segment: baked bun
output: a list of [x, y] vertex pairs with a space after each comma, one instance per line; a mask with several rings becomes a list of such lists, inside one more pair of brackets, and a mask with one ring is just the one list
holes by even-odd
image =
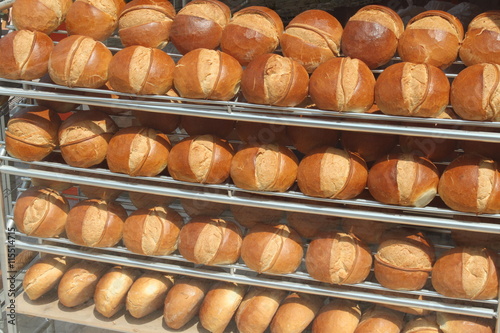
[[460, 58], [466, 66], [482, 63], [491, 63], [500, 64], [500, 47], [497, 42], [500, 37], [500, 10], [486, 11], [478, 15], [470, 22], [464, 39], [459, 51]]
[[396, 52], [399, 39], [404, 30], [404, 23], [398, 14], [388, 7], [377, 5], [368, 5], [358, 10], [354, 15], [350, 17], [344, 29], [341, 42], [343, 54], [352, 58], [356, 58], [362, 61], [371, 69], [379, 67], [389, 62]]
[[459, 211], [480, 214], [495, 214], [500, 213], [500, 168], [497, 162], [479, 155], [469, 154], [465, 154], [452, 161], [446, 168], [440, 178], [438, 190], [440, 197], [449, 208]]
[[287, 127], [281, 124], [275, 124], [241, 121], [237, 121], [235, 127], [236, 133], [239, 139], [245, 143], [250, 144], [265, 144], [274, 143], [286, 146], [291, 145], [291, 141], [286, 131]]
[[173, 277], [156, 271], [147, 271], [138, 278], [137, 278], [128, 291], [126, 299], [126, 309], [132, 317], [139, 319], [163, 307], [165, 298], [168, 291], [172, 286], [174, 282]]
[[443, 112], [449, 103], [450, 87], [450, 83], [443, 71], [436, 67], [428, 64], [419, 64], [408, 62], [400, 62], [387, 67], [379, 76], [375, 85], [375, 102], [380, 109], [384, 114], [402, 116], [429, 117], [437, 117]]
[[436, 196], [439, 180], [439, 175], [436, 166], [428, 160], [415, 154], [390, 154], [385, 157], [380, 159], [373, 165], [369, 171], [367, 184], [370, 193], [376, 200], [386, 204], [405, 206], [423, 207], [430, 203]]
[[280, 221], [283, 215], [283, 211], [279, 210], [257, 207], [234, 205], [230, 205], [230, 209], [233, 216], [236, 221], [242, 226], [246, 228], [250, 228], [258, 224], [271, 224], [271, 225], [280, 223]]
[[304, 67], [308, 73], [312, 73], [320, 64], [332, 58], [340, 55], [340, 45], [343, 29], [339, 21], [333, 16], [327, 12], [322, 10], [313, 9], [304, 11], [291, 20], [285, 30], [281, 38], [280, 42], [283, 54], [287, 57], [292, 58]]
[[181, 199], [180, 201], [183, 208], [187, 215], [191, 217], [202, 216], [206, 216], [216, 218], [229, 208], [228, 204], [200, 200], [192, 199]]
[[17, 30], [27, 29], [33, 31], [40, 31], [46, 34], [50, 34], [59, 27], [64, 20], [69, 9], [72, 4], [72, 0], [55, 0], [50, 2], [50, 4], [43, 0], [20, 0], [14, 2], [12, 6], [12, 21]]
[[284, 29], [282, 21], [279, 15], [274, 11], [269, 8], [260, 6], [251, 6], [240, 10], [234, 14], [230, 21], [223, 30], [220, 45], [222, 51], [229, 54], [239, 61], [241, 65], [245, 66], [256, 57], [263, 54], [271, 53], [278, 47], [280, 39]]
[[231, 164], [234, 152], [232, 146], [226, 141], [212, 135], [198, 135], [200, 136], [189, 137], [176, 144], [171, 150], [168, 159], [168, 170], [170, 175], [177, 180], [205, 184], [217, 184], [222, 183], [229, 177]]
[[5, 148], [10, 156], [26, 161], [40, 161], [49, 155], [57, 145], [58, 141], [57, 134], [61, 121], [57, 113], [48, 108], [37, 106], [21, 107], [8, 121], [5, 133]]
[[453, 81], [451, 88], [450, 98], [453, 109], [460, 117], [466, 120], [493, 121], [500, 121], [500, 108], [496, 102], [500, 97], [500, 64], [481, 63], [473, 65], [462, 70]]
[[233, 222], [221, 219], [199, 216], [190, 220], [180, 231], [178, 248], [181, 255], [186, 259], [197, 264], [211, 265], [228, 264], [233, 264], [239, 259], [242, 241], [241, 229]]
[[67, 199], [58, 192], [50, 188], [38, 187], [31, 187], [21, 194], [17, 200], [14, 207], [13, 218], [17, 229], [21, 232], [29, 236], [38, 237], [55, 237], [60, 235], [64, 230], [68, 213], [70, 209]]
[[300, 236], [304, 238], [311, 239], [315, 237], [318, 233], [330, 230], [333, 230], [337, 228], [340, 222], [340, 218], [335, 216], [311, 214], [298, 212], [287, 212], [287, 224], [297, 232]]
[[225, 3], [215, 0], [195, 0], [189, 2], [178, 12], [173, 21], [170, 33], [170, 40], [175, 47], [181, 54], [185, 54], [191, 51], [199, 48], [212, 49], [218, 48], [225, 26], [229, 23], [231, 16], [231, 10]]
[[323, 299], [317, 295], [292, 293], [286, 297], [278, 309], [270, 325], [270, 332], [275, 333], [299, 333], [305, 330], [313, 320], [323, 304]]
[[163, 95], [173, 87], [173, 76], [175, 64], [173, 60], [168, 54], [161, 50], [137, 45], [124, 48], [114, 55], [109, 64], [109, 83], [113, 90], [130, 94], [153, 95]]
[[[361, 219], [343, 218], [341, 223], [342, 229], [345, 233], [349, 233], [353, 234], [363, 242], [369, 244], [378, 244], [384, 234], [391, 224], [370, 220]], [[367, 209], [367, 207], [363, 207], [363, 209]]]
[[284, 192], [290, 188], [296, 180], [298, 165], [298, 159], [287, 147], [276, 144], [269, 144], [255, 145], [245, 146], [235, 154], [232, 161], [230, 174], [233, 181], [236, 186], [246, 190]]
[[79, 184], [79, 188], [83, 195], [89, 199], [97, 199], [109, 201], [115, 201], [119, 197], [122, 192], [123, 191], [119, 190], [98, 186], [95, 186]]
[[300, 189], [305, 195], [316, 197], [339, 199], [351, 199], [359, 195], [365, 188], [368, 176], [368, 170], [365, 162], [359, 155], [343, 150], [326, 146], [312, 149], [300, 162], [297, 175], [297, 182]]
[[165, 207], [172, 203], [176, 199], [168, 196], [159, 195], [155, 195], [147, 193], [141, 192], [128, 192], [129, 198], [132, 203], [137, 209], [154, 207], [157, 206], [161, 206]]
[[306, 268], [308, 272], [314, 279], [331, 284], [354, 284], [363, 282], [367, 277], [370, 272], [372, 264], [372, 256], [369, 248], [352, 234], [348, 234], [332, 231], [320, 233], [309, 245], [305, 258]]
[[118, 27], [118, 31], [121, 41], [124, 46], [139, 45], [146, 47], [158, 48], [161, 49], [168, 44], [171, 27], [176, 13], [172, 4], [167, 0], [133, 0], [128, 2], [119, 16]]
[[312, 150], [317, 147], [324, 146], [330, 146], [335, 147], [337, 144], [340, 135], [340, 131], [332, 129], [315, 128], [311, 127], [293, 126], [287, 126], [286, 129], [287, 136], [289, 137], [294, 147], [300, 152], [304, 154], [308, 154]]
[[[462, 247], [480, 247], [484, 246], [498, 253], [500, 252], [500, 234], [496, 233], [478, 232], [472, 232], [468, 230], [452, 229], [451, 232], [451, 237], [453, 241], [457, 246]], [[469, 223], [478, 224], [484, 223], [499, 224], [500, 222], [495, 218], [487, 218], [480, 216], [464, 216], [457, 215], [453, 216], [453, 220], [464, 221]]]
[[70, 263], [69, 258], [51, 255], [47, 255], [36, 262], [27, 270], [23, 279], [23, 287], [24, 291], [31, 301], [36, 300], [55, 288], [64, 274], [69, 269]]
[[449, 67], [457, 58], [460, 46], [464, 36], [464, 29], [459, 19], [447, 12], [439, 10], [427, 10], [413, 17], [407, 24], [405, 29], [400, 38], [398, 46], [398, 53], [403, 61], [417, 63], [427, 63], [442, 69]]
[[241, 258], [249, 268], [260, 273], [283, 274], [291, 273], [295, 272], [301, 263], [303, 255], [303, 244], [302, 240], [296, 231], [283, 224], [279, 225], [267, 225], [261, 224], [251, 228], [243, 240], [241, 248]]
[[135, 211], [125, 220], [123, 231], [123, 241], [127, 249], [135, 253], [152, 256], [157, 255], [166, 255], [170, 254], [176, 250], [179, 234], [183, 224], [183, 219], [177, 212], [172, 209], [162, 206], [152, 206], [149, 208], [142, 208]]
[[441, 312], [437, 312], [436, 316], [439, 327], [442, 333], [494, 333], [494, 321], [490, 319], [460, 315]]
[[399, 290], [418, 290], [422, 289], [427, 281], [435, 259], [435, 251], [432, 243], [425, 236], [422, 232], [411, 229], [402, 228], [400, 229], [394, 229], [385, 233], [383, 241], [379, 244], [377, 252], [374, 256], [374, 271], [377, 281], [383, 286], [390, 289]]
[[322, 307], [314, 320], [312, 326], [312, 333], [329, 333], [333, 327], [340, 332], [347, 333], [353, 333], [359, 323], [361, 316], [361, 310], [358, 304], [350, 300], [339, 299], [335, 299]]
[[121, 205], [115, 202], [108, 202], [104, 200], [94, 199], [87, 199], [72, 207], [68, 215], [66, 225], [66, 233], [69, 240], [76, 244], [91, 247], [111, 247], [115, 245], [122, 239], [123, 225], [127, 217], [127, 212]]
[[49, 59], [48, 70], [51, 79], [57, 84], [72, 87], [99, 88], [105, 84], [108, 79], [108, 67], [113, 57], [111, 51], [102, 43], [87, 36], [77, 35], [72, 35], [61, 40], [54, 48]]
[[[49, 188], [55, 190], [59, 192], [63, 192], [68, 189], [74, 186], [73, 184], [69, 182], [56, 180], [46, 179], [31, 177], [31, 184], [32, 186]], [[58, 154], [53, 153], [43, 160], [47, 162], [64, 163], [62, 157]], [[53, 171], [56, 170], [52, 167], [48, 167], [45, 165], [38, 165], [30, 164], [29, 168], [32, 169], [47, 171]]]
[[440, 333], [439, 325], [437, 324], [435, 315], [432, 315], [424, 317], [418, 317], [411, 320], [406, 323], [402, 332], [403, 333]]
[[[500, 143], [496, 142], [473, 141], [471, 140], [462, 140], [457, 144], [463, 149], [464, 153], [477, 154], [493, 159], [493, 160], [500, 161]], [[474, 131], [493, 132], [500, 133], [500, 129], [495, 130], [494, 128], [483, 127], [469, 126], [463, 126], [462, 129], [469, 131]]]
[[[163, 133], [168, 134], [173, 132], [177, 129], [180, 124], [181, 119], [181, 115], [176, 114], [172, 114], [161, 112], [152, 112], [146, 111], [132, 110], [133, 115], [141, 126], [152, 128], [157, 130]], [[166, 92], [166, 96], [179, 97], [177, 93], [173, 88]], [[175, 103], [180, 103], [180, 100], [171, 100], [168, 102]], [[162, 99], [157, 102], [166, 102]]]
[[75, 0], [68, 10], [65, 21], [68, 35], [81, 35], [88, 36], [99, 41], [103, 41], [110, 37], [117, 27], [118, 23], [118, 18], [125, 5], [125, 0], [103, 0], [97, 1], [79, 0]]
[[106, 158], [110, 171], [127, 174], [131, 176], [155, 176], [162, 172], [167, 166], [168, 155], [171, 148], [170, 141], [166, 135], [153, 129], [145, 127], [133, 126], [132, 127], [124, 128], [118, 131], [111, 139], [108, 146], [108, 152]]
[[199, 117], [182, 115], [181, 122], [180, 126], [185, 130], [188, 135], [193, 136], [208, 134], [211, 134], [220, 138], [225, 139], [231, 134], [237, 121], [226, 119], [207, 118]]
[[337, 57], [329, 60], [320, 65], [313, 73], [310, 78], [309, 89], [310, 97], [319, 109], [339, 111], [364, 112], [368, 111], [373, 104], [374, 98], [375, 77], [366, 64], [359, 60], [347, 57]]
[[364, 311], [362, 315], [361, 320], [354, 333], [370, 333], [378, 331], [386, 333], [400, 333], [404, 323], [403, 318], [403, 314], [386, 308], [375, 305]]
[[0, 63], [0, 77], [13, 80], [31, 80], [40, 78], [48, 72], [48, 61], [53, 48], [53, 41], [46, 35], [38, 31], [23, 30], [19, 30], [7, 34], [4, 38], [0, 39], [0, 48], [2, 51], [2, 60]]

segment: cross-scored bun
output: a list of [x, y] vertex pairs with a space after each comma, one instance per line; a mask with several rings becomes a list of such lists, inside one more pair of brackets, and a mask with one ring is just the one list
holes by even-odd
[[476, 16], [469, 25], [464, 39], [459, 51], [460, 58], [466, 66], [482, 63], [491, 63], [500, 64], [500, 47], [498, 41], [500, 37], [500, 10], [495, 10], [482, 13]]

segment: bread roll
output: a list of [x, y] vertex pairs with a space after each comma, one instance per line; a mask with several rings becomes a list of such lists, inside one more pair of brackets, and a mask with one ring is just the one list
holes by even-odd
[[244, 333], [264, 333], [269, 325], [280, 304], [285, 297], [287, 292], [283, 290], [262, 288], [254, 287], [247, 292], [236, 313], [235, 318], [236, 324], [239, 332]]
[[375, 161], [393, 151], [398, 143], [398, 135], [384, 134], [368, 132], [346, 131], [342, 131], [341, 138], [341, 142], [344, 149], [353, 153], [356, 153], [364, 159], [367, 163]]
[[[69, 112], [75, 110], [79, 107], [79, 104], [68, 102], [55, 101], [40, 99], [35, 99], [36, 104], [53, 110], [58, 113], [64, 113]], [[49, 92], [53, 92], [59, 94], [73, 94], [78, 95], [79, 93], [78, 91], [66, 89], [56, 88], [41, 85], [34, 88], [38, 91]], [[39, 83], [44, 83], [54, 85], [54, 83], [47, 71], [45, 75], [40, 78]]]
[[213, 285], [206, 295], [201, 305], [199, 312], [199, 319], [202, 327], [213, 333], [223, 333], [244, 297], [246, 290], [246, 286], [227, 282], [218, 282]]
[[323, 299], [317, 295], [292, 293], [286, 297], [278, 309], [272, 320], [270, 327], [270, 333], [299, 333], [304, 331], [313, 320], [323, 304]]
[[193, 136], [208, 134], [212, 134], [225, 140], [231, 133], [235, 127], [236, 121], [232, 120], [224, 119], [208, 118], [189, 116], [183, 115], [181, 118], [181, 127], [185, 130], [188, 135]]
[[369, 333], [378, 331], [386, 333], [399, 333], [403, 327], [403, 314], [383, 307], [377, 306], [372, 306], [362, 314], [361, 320], [354, 333]]
[[97, 186], [85, 185], [79, 184], [79, 188], [83, 195], [90, 199], [97, 199], [109, 201], [114, 201], [118, 198], [122, 191], [109, 188], [101, 187]]
[[[59, 192], [63, 192], [68, 189], [74, 186], [72, 183], [63, 181], [54, 180], [46, 179], [31, 177], [31, 184], [32, 186], [49, 188], [55, 190]], [[56, 154], [52, 153], [43, 160], [47, 162], [64, 163], [64, 162], [60, 154]], [[41, 170], [48, 171], [54, 171], [54, 168], [48, 167], [45, 165], [36, 165], [32, 164], [28, 167], [31, 169]]]
[[139, 45], [146, 47], [152, 47], [161, 49], [168, 44], [171, 27], [175, 16], [175, 10], [170, 1], [164, 0], [131, 0], [125, 7], [119, 16], [118, 27], [118, 31], [121, 41], [124, 46]]
[[135, 280], [140, 274], [139, 270], [132, 268], [119, 266], [115, 266], [110, 269], [102, 276], [97, 284], [94, 296], [95, 310], [107, 318], [112, 317], [125, 306], [126, 297], [129, 290]]
[[263, 54], [271, 53], [278, 47], [280, 39], [284, 29], [282, 21], [278, 14], [269, 8], [261, 6], [251, 6], [242, 9], [235, 13], [230, 21], [223, 30], [220, 44], [221, 50], [237, 59], [241, 65], [245, 66], [256, 57]]
[[319, 128], [296, 126], [286, 126], [286, 132], [292, 143], [295, 148], [300, 152], [304, 154], [308, 154], [312, 150], [317, 147], [324, 146], [330, 146], [335, 147], [337, 144], [339, 138], [340, 132], [336, 130]]
[[[494, 160], [500, 161], [500, 143], [496, 142], [473, 141], [469, 140], [461, 140], [458, 144], [461, 149], [466, 153], [474, 154], [478, 154]], [[495, 130], [493, 128], [489, 128], [472, 126], [464, 126], [463, 129], [470, 131], [483, 131], [500, 133], [499, 129]]]
[[13, 218], [17, 229], [21, 232], [29, 236], [38, 237], [55, 237], [60, 235], [64, 230], [68, 213], [70, 209], [67, 199], [58, 192], [50, 188], [38, 187], [31, 187], [20, 195], [16, 202], [14, 209]]
[[430, 316], [422, 317], [418, 317], [411, 320], [406, 323], [402, 332], [403, 333], [437, 333], [441, 332], [438, 325], [436, 321], [436, 315], [432, 315]]
[[56, 287], [64, 274], [69, 268], [71, 262], [69, 258], [57, 256], [47, 255], [36, 262], [27, 270], [23, 280], [23, 288], [27, 296], [33, 301], [38, 299]]
[[466, 66], [482, 63], [491, 63], [500, 64], [500, 48], [497, 41], [500, 35], [500, 10], [493, 10], [479, 14], [470, 22], [464, 39], [459, 51], [460, 58]]
[[216, 218], [230, 207], [226, 204], [213, 202], [200, 200], [190, 199], [181, 199], [180, 201], [183, 208], [187, 215], [191, 217], [202, 216], [206, 216]]
[[[108, 98], [113, 102], [117, 101], [119, 103], [113, 103], [110, 105], [115, 105], [115, 107], [102, 106], [92, 105], [88, 105], [89, 110], [94, 111], [100, 111], [106, 113], [110, 115], [116, 115], [125, 114], [131, 112], [128, 109], [119, 107], [120, 103], [118, 100], [128, 100], [133, 99], [129, 96], [123, 95], [118, 95], [112, 92], [113, 90], [110, 85], [108, 80], [103, 86], [99, 87], [100, 92], [86, 92], [85, 95], [88, 96], [100, 98]], [[132, 110], [133, 115], [136, 110]], [[123, 122], [120, 126], [123, 127]], [[141, 100], [138, 97], [137, 100]]]
[[371, 69], [379, 67], [389, 62], [396, 52], [399, 39], [404, 30], [404, 25], [402, 20], [398, 14], [388, 7], [379, 5], [368, 5], [358, 10], [354, 15], [350, 17], [344, 29], [342, 36], [342, 53], [347, 56], [359, 59], [365, 63]]
[[130, 200], [137, 209], [154, 207], [155, 206], [167, 206], [174, 201], [175, 198], [161, 195], [155, 195], [147, 193], [141, 192], [128, 192]]
[[256, 207], [245, 206], [235, 205], [231, 205], [230, 208], [232, 214], [236, 221], [241, 225], [246, 228], [250, 228], [258, 224], [279, 224], [283, 215], [283, 211], [279, 210]]
[[436, 316], [437, 318], [437, 322], [441, 331], [444, 333], [494, 333], [494, 324], [493, 320], [484, 318], [466, 316], [464, 315], [450, 314], [442, 312], [437, 312]]
[[5, 133], [5, 148], [10, 156], [26, 161], [39, 161], [43, 159], [51, 153], [57, 145], [58, 141], [57, 134], [58, 129], [61, 123], [59, 116], [53, 110], [39, 106], [30, 106], [21, 108], [9, 119]]
[[390, 224], [371, 220], [357, 219], [347, 218], [343, 218], [341, 222], [342, 229], [345, 233], [349, 233], [353, 234], [363, 242], [369, 244], [378, 244], [386, 231], [390, 226]]
[[[472, 232], [468, 230], [452, 229], [451, 232], [451, 237], [455, 244], [460, 247], [480, 247], [484, 246], [496, 252], [500, 252], [500, 234], [496, 233]], [[497, 218], [487, 218], [480, 216], [462, 216], [456, 215], [452, 217], [454, 220], [458, 220], [465, 221], [469, 223], [479, 224], [484, 223], [499, 224], [500, 222]]]
[[329, 333], [333, 327], [339, 332], [344, 333], [353, 333], [359, 323], [361, 316], [361, 310], [358, 304], [350, 300], [336, 299], [322, 307], [313, 322], [312, 327], [312, 333]]
[[219, 46], [223, 31], [225, 27], [229, 22], [231, 17], [231, 10], [225, 3], [215, 0], [195, 0], [187, 3], [177, 14], [173, 21], [170, 33], [170, 39], [172, 43], [181, 54], [185, 54], [198, 48], [215, 49]]
[[337, 228], [339, 224], [341, 219], [335, 216], [312, 214], [296, 212], [287, 212], [287, 221], [288, 225], [296, 231], [301, 237], [309, 239], [314, 238], [317, 234], [328, 230], [332, 230]]
[[282, 145], [287, 146], [291, 144], [291, 140], [287, 133], [287, 126], [280, 124], [274, 124], [242, 121], [238, 121], [235, 126], [236, 132], [240, 140], [248, 144], [256, 144], [260, 143], [263, 144], [276, 143]]
[[169, 290], [165, 299], [164, 304], [163, 316], [165, 324], [172, 329], [180, 329], [185, 325], [193, 318], [197, 315], [202, 302], [210, 286], [210, 282], [204, 279], [186, 278], [176, 280], [174, 285]]
[[[150, 112], [146, 111], [132, 110], [132, 113], [141, 126], [148, 127], [155, 129], [163, 133], [168, 134], [174, 132], [180, 124], [181, 116], [177, 114], [171, 114], [160, 112]], [[177, 93], [173, 88], [166, 92], [166, 96], [179, 97]], [[171, 103], [179, 102], [181, 101], [175, 100], [170, 100]], [[160, 102], [165, 102], [165, 100], [157, 100]]]
[[98, 199], [88, 199], [80, 202], [71, 209], [68, 215], [66, 225], [66, 233], [69, 240], [76, 244], [91, 247], [111, 247], [117, 244], [122, 238], [123, 228], [124, 222], [127, 217], [127, 213], [121, 205], [115, 202], [110, 202]]
[[303, 244], [301, 239], [297, 232], [285, 225], [268, 225], [260, 224], [250, 229], [248, 233], [244, 238], [241, 248], [241, 257], [245, 264], [251, 269], [260, 273], [285, 274], [295, 272], [301, 263], [303, 255]]
[[347, 57], [337, 57], [329, 60], [320, 65], [311, 76], [309, 86], [310, 97], [319, 109], [339, 111], [366, 112], [373, 105], [374, 97], [375, 77], [366, 64], [359, 60]]
[[171, 148], [170, 141], [166, 135], [153, 129], [145, 127], [133, 126], [132, 127], [124, 128], [118, 131], [111, 139], [108, 146], [108, 152], [106, 157], [110, 171], [127, 174], [131, 176], [155, 176], [162, 172], [167, 166], [168, 155]]
[[242, 239], [241, 231], [235, 223], [221, 219], [199, 216], [191, 219], [180, 231], [178, 248], [181, 255], [186, 259], [197, 264], [211, 265], [228, 264], [235, 263], [239, 258], [241, 249]]
[[17, 30], [27, 29], [32, 31], [36, 30], [47, 34], [51, 33], [58, 28], [61, 23], [65, 20], [66, 14], [72, 4], [72, 0], [54, 0], [49, 2], [42, 0], [20, 0], [14, 2], [12, 6], [12, 21]]
[[146, 316], [157, 310], [161, 309], [164, 304], [165, 297], [168, 291], [172, 286], [174, 282], [173, 277], [156, 271], [147, 271], [138, 278], [137, 278], [128, 291], [126, 299], [126, 310], [135, 318], [141, 318]]
[[61, 304], [67, 307], [75, 307], [84, 303], [92, 299], [99, 279], [103, 276], [109, 267], [105, 263], [90, 261], [80, 261], [80, 262], [70, 267], [62, 277], [58, 286], [58, 299]]

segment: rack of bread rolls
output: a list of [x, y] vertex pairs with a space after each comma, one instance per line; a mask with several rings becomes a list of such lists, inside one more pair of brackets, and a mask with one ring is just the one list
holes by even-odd
[[[271, 8], [247, 4], [232, 11], [224, 1], [196, 0], [180, 5], [163, 0], [56, 1], [50, 9], [39, 0], [16, 0], [12, 7], [12, 23], [0, 41], [0, 96], [4, 96], [0, 149], [1, 192], [5, 194], [0, 206], [3, 280], [6, 286], [10, 249], [39, 252], [39, 261], [17, 275], [20, 292], [10, 297], [4, 292], [5, 304], [16, 303], [18, 313], [127, 332], [174, 331], [197, 332], [329, 332], [345, 324], [342, 332], [365, 333], [382, 326], [384, 332], [500, 332], [499, 274], [500, 228], [500, 11], [487, 9], [471, 18], [467, 25], [445, 10], [428, 10], [413, 16], [406, 25], [394, 9], [376, 4], [353, 9], [349, 17], [336, 17], [335, 10], [308, 9], [286, 22]], [[17, 332], [15, 325], [7, 325], [9, 333]]]

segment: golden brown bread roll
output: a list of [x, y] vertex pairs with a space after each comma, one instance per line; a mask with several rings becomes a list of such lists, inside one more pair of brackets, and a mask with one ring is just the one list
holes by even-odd
[[130, 200], [137, 209], [146, 208], [157, 206], [167, 206], [175, 200], [175, 198], [161, 195], [155, 195], [147, 193], [141, 192], [128, 192]]
[[205, 118], [201, 117], [187, 116], [183, 115], [181, 118], [181, 122], [180, 126], [185, 130], [188, 135], [192, 136], [208, 134], [211, 134], [224, 139], [228, 137], [231, 133], [235, 127], [236, 121], [227, 119]]
[[255, 207], [235, 205], [230, 205], [230, 209], [233, 216], [238, 223], [242, 226], [246, 228], [250, 228], [256, 225], [261, 223], [266, 224], [279, 224], [284, 212], [280, 210], [268, 209], [259, 207]]
[[363, 312], [361, 320], [354, 333], [369, 333], [378, 331], [386, 333], [399, 333], [403, 327], [403, 314], [377, 305], [371, 307], [367, 310]]
[[71, 264], [70, 258], [48, 255], [35, 262], [27, 271], [23, 279], [23, 288], [25, 292], [31, 300], [37, 300], [48, 292], [55, 288], [64, 274], [69, 268]]
[[335, 216], [323, 215], [312, 214], [296, 212], [287, 212], [287, 221], [288, 225], [296, 231], [301, 237], [310, 239], [316, 236], [316, 234], [324, 231], [336, 229], [339, 224], [341, 219]]
[[58, 0], [47, 2], [43, 0], [21, 0], [19, 1], [15, 1], [12, 6], [12, 21], [17, 30], [27, 29], [33, 31], [40, 31], [48, 35], [58, 28], [61, 23], [65, 20], [66, 14], [72, 4], [72, 0]]
[[294, 147], [300, 152], [304, 154], [307, 154], [313, 149], [320, 146], [330, 146], [334, 147], [337, 143], [339, 138], [340, 132], [336, 130], [319, 128], [296, 126], [287, 126], [286, 129], [287, 136], [289, 137]]
[[339, 299], [335, 299], [321, 308], [313, 322], [312, 327], [312, 333], [329, 333], [333, 327], [339, 332], [346, 333], [353, 333], [359, 323], [361, 316], [361, 310], [358, 304], [350, 300]]
[[464, 39], [459, 51], [460, 58], [466, 66], [482, 63], [491, 63], [500, 64], [500, 48], [497, 42], [500, 34], [500, 10], [493, 10], [479, 14], [470, 22]]
[[270, 325], [270, 333], [299, 333], [304, 331], [313, 320], [323, 304], [323, 299], [317, 295], [292, 293], [286, 297], [278, 309]]
[[278, 124], [241, 121], [237, 121], [235, 126], [236, 132], [240, 140], [248, 144], [254, 144], [261, 143], [266, 144], [271, 143], [275, 143], [286, 146], [292, 144], [286, 130], [288, 128], [284, 125]]
[[407, 322], [404, 327], [402, 333], [437, 333], [441, 332], [438, 325], [436, 321], [436, 315], [430, 315], [428, 316], [415, 318]]
[[442, 333], [494, 333], [494, 321], [490, 319], [484, 318], [474, 317], [462, 315], [452, 314], [441, 312], [437, 312], [436, 316], [439, 327]]
[[202, 216], [206, 216], [216, 218], [229, 208], [228, 204], [207, 201], [192, 199], [181, 199], [181, 204], [183, 208], [187, 215], [191, 217]]
[[174, 277], [155, 271], [147, 271], [138, 278], [137, 278], [128, 291], [126, 299], [126, 310], [135, 318], [142, 318], [153, 312], [162, 308], [167, 293], [174, 283]]

